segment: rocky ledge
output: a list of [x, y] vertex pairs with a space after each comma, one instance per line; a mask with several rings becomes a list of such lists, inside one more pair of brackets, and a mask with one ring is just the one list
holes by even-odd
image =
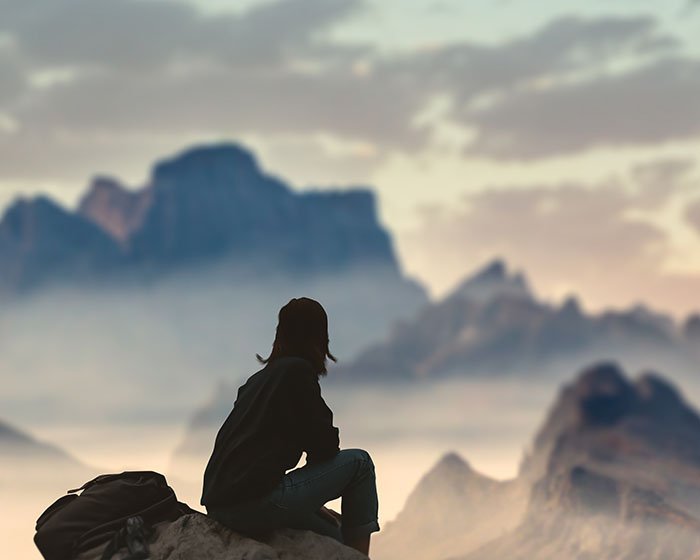
[[[149, 560], [306, 560], [367, 560], [366, 556], [327, 537], [308, 531], [285, 529], [274, 531], [268, 539], [260, 541], [245, 537], [229, 529], [203, 514], [197, 513], [181, 517], [174, 522], [161, 524], [156, 528], [156, 532], [149, 544], [150, 554]], [[76, 560], [98, 560], [101, 556], [103, 547], [80, 555]], [[129, 556], [124, 549], [114, 556], [112, 560], [125, 560]]]

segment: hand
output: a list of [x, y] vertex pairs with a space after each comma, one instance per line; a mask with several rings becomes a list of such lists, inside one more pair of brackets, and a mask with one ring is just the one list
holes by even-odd
[[327, 507], [323, 506], [319, 511], [320, 515], [336, 525], [336, 526], [340, 527], [342, 518], [341, 514]]

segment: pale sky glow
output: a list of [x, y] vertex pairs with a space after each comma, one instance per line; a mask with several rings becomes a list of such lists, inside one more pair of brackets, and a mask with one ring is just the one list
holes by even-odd
[[[0, 205], [5, 206], [18, 196], [48, 193], [72, 207], [94, 174], [111, 174], [136, 187], [146, 182], [151, 164], [194, 143], [234, 140], [254, 149], [263, 167], [299, 188], [370, 185], [378, 192], [382, 222], [392, 230], [405, 269], [439, 296], [485, 260], [499, 255], [527, 270], [542, 293], [553, 298], [574, 290], [594, 308], [640, 300], [681, 314], [700, 306], [700, 228], [688, 210], [700, 197], [700, 4], [679, 0], [561, 2], [525, 0], [237, 0], [120, 0], [99, 6], [86, 0], [39, 0], [30, 7], [22, 0], [0, 0]], [[539, 216], [522, 216], [542, 204], [551, 208], [545, 236]], [[615, 279], [589, 272], [615, 263]], [[569, 205], [585, 204], [579, 216]]]

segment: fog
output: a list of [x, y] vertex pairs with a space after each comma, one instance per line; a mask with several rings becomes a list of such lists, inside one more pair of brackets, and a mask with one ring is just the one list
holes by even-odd
[[[67, 451], [85, 466], [63, 470], [37, 459], [14, 459], [0, 452], [0, 536], [4, 557], [20, 560], [40, 557], [31, 541], [37, 516], [68, 488], [76, 487], [96, 474], [126, 470], [156, 470], [165, 473], [180, 499], [198, 509], [202, 473], [218, 426], [216, 422], [193, 435], [190, 424], [195, 413], [219, 397], [218, 421], [229, 412], [238, 384], [260, 367], [254, 353], [267, 354], [271, 346], [278, 308], [292, 297], [304, 295], [320, 300], [329, 312], [331, 348], [341, 361], [349, 360], [357, 350], [387, 334], [394, 319], [410, 317], [417, 311], [415, 292], [386, 289], [382, 281], [359, 274], [355, 277], [332, 278], [307, 284], [278, 281], [233, 285], [222, 275], [175, 278], [166, 283], [137, 289], [79, 290], [57, 289], [3, 304], [0, 320], [0, 419]], [[370, 451], [376, 463], [380, 496], [380, 523], [385, 524], [396, 516], [416, 482], [446, 451], [457, 451], [479, 471], [502, 480], [515, 476], [522, 455], [562, 383], [587, 364], [574, 361], [560, 363], [548, 371], [515, 373], [498, 379], [457, 378], [407, 383], [334, 383], [331, 375], [322, 381], [324, 396], [334, 412], [343, 447], [361, 447]], [[693, 402], [699, 402], [700, 386], [695, 378], [667, 372]], [[187, 456], [176, 452], [189, 437], [199, 440], [199, 452]]]
[[[324, 386], [324, 395], [335, 414], [335, 424], [340, 427], [342, 447], [362, 447], [370, 451], [376, 464], [380, 499], [380, 523], [384, 526], [399, 512], [407, 496], [421, 477], [448, 451], [455, 451], [467, 459], [475, 469], [499, 479], [506, 479], [515, 476], [522, 455], [557, 392], [558, 382], [544, 379], [527, 382], [512, 380], [490, 381], [453, 380], [410, 385]], [[83, 424], [62, 420], [35, 426], [34, 433], [42, 439], [52, 442], [69, 451], [91, 467], [83, 472], [63, 471], [41, 464], [29, 475], [26, 468], [33, 463], [25, 460], [17, 469], [3, 470], [0, 480], [2, 510], [0, 524], [0, 538], [16, 560], [40, 558], [32, 543], [33, 525], [40, 512], [67, 489], [77, 486], [95, 474], [132, 469], [153, 469], [165, 474], [181, 500], [198, 510], [202, 472], [208, 456], [205, 452], [187, 461], [174, 455], [189, 430], [188, 425], [195, 406], [183, 412], [179, 421], [116, 421], [105, 419]], [[199, 432], [203, 448], [212, 445], [217, 426]], [[210, 385], [208, 397], [194, 404], [206, 405], [215, 389]]]
[[279, 308], [293, 297], [307, 296], [320, 300], [328, 312], [331, 350], [344, 361], [360, 348], [382, 336], [397, 318], [409, 316], [425, 301], [422, 291], [415, 284], [361, 270], [339, 276], [296, 282], [280, 276], [257, 282], [233, 282], [227, 269], [201, 269], [198, 275], [179, 275], [153, 285], [96, 289], [54, 289], [29, 297], [0, 302], [0, 406], [2, 417], [27, 427], [60, 421], [80, 422], [106, 420], [111, 422], [178, 421], [211, 391], [212, 384], [219, 379], [239, 380], [258, 365], [254, 354], [267, 355], [271, 348]]
[[[376, 464], [380, 499], [380, 521], [383, 525], [397, 514], [408, 494], [422, 475], [447, 451], [454, 450], [468, 458], [474, 467], [495, 476], [505, 478], [515, 474], [522, 451], [536, 425], [540, 421], [542, 408], [552, 396], [548, 388], [539, 385], [525, 392], [514, 382], [492, 382], [446, 381], [439, 383], [408, 386], [340, 387], [324, 387], [325, 398], [334, 411], [336, 425], [340, 427], [342, 447], [362, 447], [370, 451]], [[152, 469], [165, 473], [181, 500], [200, 510], [199, 499], [203, 469], [208, 456], [201, 455], [188, 462], [173, 460], [173, 454], [184, 438], [192, 409], [177, 422], [117, 422], [105, 420], [82, 424], [61, 420], [35, 428], [35, 434], [68, 450], [91, 467], [88, 472], [66, 472], [39, 464], [32, 478], [26, 476], [27, 460], [20, 467], [21, 474], [14, 473], [2, 481], [3, 505], [0, 536], [13, 552], [11, 557], [20, 560], [39, 557], [31, 541], [34, 523], [40, 512], [67, 489], [79, 485], [94, 474], [132, 469]], [[217, 425], [203, 437], [203, 447], [211, 446]]]

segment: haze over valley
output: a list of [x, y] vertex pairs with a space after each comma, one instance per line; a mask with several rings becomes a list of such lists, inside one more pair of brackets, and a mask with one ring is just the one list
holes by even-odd
[[[234, 402], [237, 386], [260, 366], [254, 355], [269, 353], [279, 306], [302, 294], [320, 300], [329, 313], [331, 349], [339, 358], [323, 381], [324, 395], [334, 411], [344, 447], [366, 447], [376, 459], [381, 498], [381, 522], [390, 528], [378, 541], [378, 552], [388, 559], [406, 555], [405, 525], [426, 521], [411, 508], [456, 510], [439, 529], [446, 535], [443, 547], [414, 548], [417, 560], [468, 554], [490, 560], [489, 547], [539, 546], [528, 528], [534, 484], [544, 475], [523, 475], [525, 452], [560, 384], [571, 381], [572, 374], [601, 361], [614, 362], [631, 371], [657, 370], [680, 384], [691, 402], [700, 402], [697, 373], [700, 315], [674, 316], [655, 310], [652, 303], [598, 312], [588, 311], [584, 295], [572, 294], [560, 301], [544, 300], [531, 284], [527, 270], [515, 271], [499, 256], [480, 264], [445, 297], [429, 298], [423, 285], [403, 272], [389, 231], [379, 223], [375, 196], [367, 189], [298, 192], [260, 170], [252, 153], [235, 144], [196, 146], [156, 164], [149, 183], [134, 190], [104, 177], [94, 180], [77, 211], [66, 210], [45, 197], [24, 199], [8, 207], [0, 223], [2, 374], [0, 452], [4, 464], [2, 492], [18, 509], [2, 535], [21, 559], [36, 557], [30, 543], [34, 518], [53, 500], [97, 473], [150, 468], [166, 473], [181, 499], [198, 508], [201, 476], [217, 430]], [[459, 528], [472, 523], [472, 516], [489, 518], [478, 542]], [[472, 491], [478, 492], [483, 506], [460, 514], [458, 500], [472, 500]], [[458, 485], [454, 489], [440, 487], [443, 479]], [[561, 543], [563, 559], [573, 544]], [[569, 539], [578, 539], [574, 523]], [[502, 543], [496, 537], [512, 530]]]

